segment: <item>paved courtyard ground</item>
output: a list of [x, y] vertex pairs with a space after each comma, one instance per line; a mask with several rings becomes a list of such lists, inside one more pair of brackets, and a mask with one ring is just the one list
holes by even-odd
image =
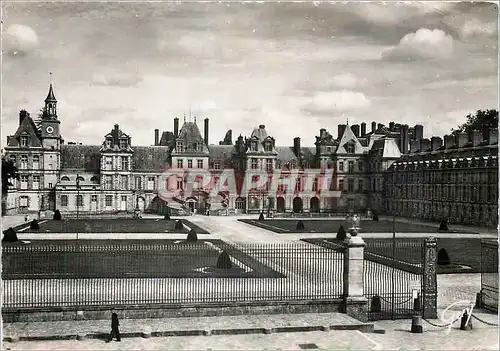
[[[336, 219], [319, 219], [312, 220], [304, 219], [266, 219], [262, 222], [257, 219], [240, 219], [242, 222], [280, 234], [299, 233], [337, 233], [338, 229], [342, 226], [347, 230], [351, 225], [346, 220]], [[395, 226], [396, 233], [438, 233], [439, 224], [432, 225], [428, 224], [418, 224], [396, 221]], [[362, 222], [363, 232], [370, 233], [393, 233], [393, 222], [389, 220], [385, 220], [375, 221], [367, 220]], [[304, 223], [304, 230], [297, 229], [297, 222], [300, 220]], [[456, 230], [451, 230], [450, 233], [459, 233], [462, 231]], [[469, 233], [473, 232], [472, 229]]]
[[34, 230], [30, 229], [30, 223], [19, 225], [15, 228], [17, 232], [24, 233], [187, 233], [189, 229], [193, 229], [200, 234], [209, 234], [207, 231], [186, 219], [181, 219], [184, 225], [182, 229], [175, 229], [176, 219], [166, 220], [158, 218], [154, 219], [93, 219], [81, 219], [43, 220], [39, 220], [40, 230]]

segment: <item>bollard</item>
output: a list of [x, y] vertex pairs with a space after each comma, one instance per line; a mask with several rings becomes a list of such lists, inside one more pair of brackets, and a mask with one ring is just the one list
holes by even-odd
[[482, 306], [482, 293], [480, 292], [476, 294], [475, 308], [481, 308]]
[[376, 313], [380, 313], [381, 311], [381, 301], [380, 296], [376, 295], [372, 297], [370, 308], [370, 312]]
[[416, 298], [414, 299], [413, 310], [414, 311], [418, 312], [421, 311], [422, 307], [421, 304], [420, 293], [418, 293]]
[[411, 333], [423, 333], [422, 321], [422, 317], [420, 316], [413, 316], [412, 318]]
[[460, 327], [461, 330], [472, 330], [472, 321], [471, 321], [467, 312], [467, 310], [465, 310], [461, 318], [461, 322]]

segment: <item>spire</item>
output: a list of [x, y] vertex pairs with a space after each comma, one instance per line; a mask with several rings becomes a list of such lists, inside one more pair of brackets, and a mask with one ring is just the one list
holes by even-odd
[[57, 102], [57, 101], [54, 94], [53, 90], [52, 81], [52, 72], [50, 72], [50, 82], [49, 91], [47, 96], [45, 100], [45, 102]]

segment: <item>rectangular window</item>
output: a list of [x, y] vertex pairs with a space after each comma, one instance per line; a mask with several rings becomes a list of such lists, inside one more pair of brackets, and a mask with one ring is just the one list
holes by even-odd
[[178, 178], [177, 181], [177, 188], [178, 190], [182, 190], [183, 188], [183, 180], [180, 178]]
[[106, 145], [109, 149], [112, 145], [112, 140], [110, 139], [106, 139]]
[[20, 168], [23, 169], [27, 169], [28, 167], [28, 156], [26, 155], [21, 155], [21, 159]]
[[26, 175], [21, 175], [20, 178], [20, 185], [21, 189], [27, 189], [28, 187], [28, 176]]
[[214, 169], [220, 169], [220, 161], [215, 161], [214, 164]]
[[110, 170], [114, 169], [113, 168], [113, 158], [111, 157], [106, 157], [105, 160], [105, 169]]
[[312, 184], [312, 191], [318, 191], [319, 187], [318, 188], [319, 180], [317, 177], [315, 177]]
[[348, 179], [348, 192], [354, 192], [354, 179]]
[[34, 155], [33, 158], [33, 169], [39, 169], [39, 157], [38, 155]]
[[266, 162], [266, 171], [269, 173], [273, 172], [273, 160], [271, 159], [267, 159]]
[[105, 189], [112, 189], [112, 176], [110, 175], [106, 175], [105, 178]]
[[28, 207], [28, 198], [29, 200], [28, 196], [21, 196], [20, 199], [20, 207]]
[[77, 205], [78, 207], [82, 207], [83, 205], [83, 195], [77, 195], [76, 200]]
[[147, 183], [148, 190], [154, 190], [155, 186], [154, 187], [155, 183], [155, 177], [148, 177], [148, 185]]
[[26, 136], [21, 136], [20, 140], [21, 142], [21, 147], [27, 147], [28, 145], [28, 137]]
[[97, 195], [91, 195], [91, 202], [97, 202]]
[[257, 142], [252, 141], [250, 147], [251, 151], [257, 151], [258, 147], [258, 146]]
[[34, 175], [33, 178], [33, 183], [32, 187], [34, 190], [39, 189], [40, 176], [36, 175]]
[[122, 175], [121, 178], [121, 189], [124, 190], [128, 190], [128, 176], [124, 175]]
[[16, 165], [17, 159], [16, 160], [16, 155], [10, 155], [10, 156], [9, 158], [11, 162], [15, 165]]
[[182, 152], [183, 150], [183, 142], [181, 141], [177, 141], [176, 144], [176, 151], [178, 152]]
[[179, 168], [183, 168], [183, 161], [182, 159], [178, 159], [177, 162], [177, 167]]
[[265, 151], [272, 151], [272, 143], [270, 141], [266, 141], [265, 144]]
[[130, 170], [129, 169], [129, 163], [128, 156], [121, 156], [121, 170], [126, 171]]
[[364, 191], [364, 181], [363, 179], [359, 179], [358, 182], [358, 191], [360, 192]]
[[127, 148], [127, 140], [120, 140], [120, 148], [123, 149]]
[[61, 206], [63, 207], [67, 207], [68, 205], [68, 196], [66, 195], [61, 195]]
[[342, 172], [344, 171], [344, 162], [340, 161], [339, 164], [339, 171]]
[[376, 191], [379, 191], [381, 188], [380, 183], [380, 179], [377, 178], [376, 183]]
[[142, 190], [142, 177], [138, 176], [136, 176], [135, 179], [135, 189], [140, 190]]
[[197, 168], [203, 168], [203, 160], [197, 160]]
[[112, 207], [112, 195], [106, 195], [105, 200], [105, 206], [108, 207]]
[[190, 158], [188, 161], [188, 168], [192, 168], [193, 166], [193, 162]]
[[284, 193], [285, 191], [285, 185], [283, 184], [278, 184], [277, 189], [278, 193]]
[[258, 167], [258, 160], [256, 159], [251, 159], [251, 169], [257, 169]]
[[48, 183], [49, 190], [50, 189], [52, 189], [52, 183]]
[[344, 181], [343, 179], [339, 179], [338, 184], [338, 190], [340, 191], [344, 191]]
[[354, 161], [348, 161], [348, 173], [354, 173]]

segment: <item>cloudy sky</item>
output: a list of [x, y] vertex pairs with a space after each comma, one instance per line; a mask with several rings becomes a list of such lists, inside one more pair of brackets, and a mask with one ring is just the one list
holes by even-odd
[[254, 126], [263, 124], [279, 145], [292, 145], [294, 136], [301, 136], [304, 144], [312, 145], [322, 126], [336, 136], [338, 123], [376, 122], [387, 124], [391, 121], [425, 125], [424, 136], [443, 135], [465, 120], [465, 115], [478, 109], [498, 108], [498, 10], [496, 4], [433, 2], [400, 4], [354, 3], [182, 3], [34, 3], [3, 1], [2, 146], [18, 125], [18, 110], [25, 108], [34, 115], [43, 105], [52, 71], [63, 137], [67, 140], [97, 145], [116, 122], [131, 136], [133, 144], [148, 145], [153, 144], [153, 129], [173, 130], [173, 117], [182, 117], [184, 113], [198, 116], [199, 126], [203, 117], [211, 119], [210, 142], [216, 143], [223, 138], [227, 129], [233, 129], [233, 136], [250, 134]]

